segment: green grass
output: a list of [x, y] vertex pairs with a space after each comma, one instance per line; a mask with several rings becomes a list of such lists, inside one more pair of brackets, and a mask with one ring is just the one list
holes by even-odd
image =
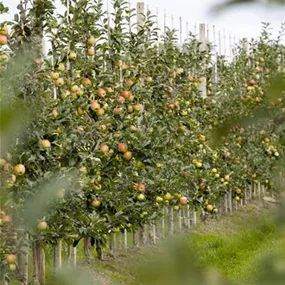
[[228, 235], [226, 229], [222, 233], [208, 234], [194, 234], [189, 239], [189, 246], [191, 250], [197, 253], [200, 268], [210, 268], [215, 267], [230, 280], [235, 284], [250, 285], [253, 281], [254, 278], [258, 276], [258, 263], [262, 255], [270, 250], [278, 249], [279, 243], [277, 239], [276, 228], [271, 218], [261, 217], [258, 221], [252, 220], [247, 221], [247, 223], [242, 223], [239, 230], [236, 233]]

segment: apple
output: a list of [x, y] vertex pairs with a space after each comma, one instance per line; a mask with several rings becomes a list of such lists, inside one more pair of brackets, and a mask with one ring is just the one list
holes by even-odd
[[212, 173], [217, 173], [219, 171], [215, 168], [213, 168], [212, 171]]
[[145, 199], [145, 195], [144, 194], [140, 194], [137, 196], [137, 200], [140, 201], [144, 201]]
[[117, 148], [119, 152], [126, 153], [128, 149], [128, 145], [125, 143], [119, 143]]
[[91, 110], [95, 111], [101, 108], [100, 104], [96, 101], [93, 101], [90, 105]]
[[97, 200], [93, 200], [91, 203], [91, 206], [97, 208], [99, 208], [101, 206], [101, 202]]
[[9, 264], [9, 270], [12, 272], [16, 271], [16, 267], [17, 268], [15, 264], [13, 263], [14, 264]]
[[11, 164], [7, 162], [3, 165], [3, 171], [5, 172], [9, 172], [11, 168]]
[[51, 115], [52, 113], [52, 115], [55, 119], [58, 115], [58, 113], [56, 109], [53, 109]]
[[133, 110], [133, 106], [129, 105], [127, 109], [129, 113], [132, 113], [134, 109]]
[[224, 177], [225, 181], [230, 181], [230, 175], [227, 175]]
[[206, 206], [206, 210], [209, 212], [213, 211], [214, 207], [210, 204], [209, 204]]
[[1, 158], [0, 159], [0, 167], [3, 167], [5, 165], [6, 161], [5, 159]]
[[96, 112], [97, 116], [101, 116], [104, 115], [105, 111], [103, 108], [99, 108], [101, 109], [97, 109]]
[[133, 156], [132, 153], [133, 152], [128, 151], [126, 152], [125, 152], [123, 156], [125, 158], [123, 159], [130, 160], [131, 160]]
[[59, 73], [57, 72], [51, 72], [50, 74], [50, 78], [53, 80], [57, 80], [59, 77]]
[[135, 126], [131, 125], [129, 128], [130, 130], [134, 132], [138, 131], [138, 128]]
[[162, 203], [163, 202], [163, 198], [159, 196], [157, 196], [156, 199], [156, 203]]
[[121, 96], [125, 99], [129, 99], [131, 97], [132, 93], [129, 91], [122, 91]]
[[140, 183], [136, 185], [136, 188], [139, 190], [137, 191], [144, 192], [146, 188], [145, 185], [145, 184]]
[[9, 27], [5, 26], [1, 28], [0, 29], [0, 35], [4, 35], [4, 36], [8, 35], [8, 31], [9, 33], [8, 28]]
[[119, 96], [117, 99], [117, 102], [121, 104], [123, 104], [125, 102], [125, 98], [123, 96]]
[[231, 154], [229, 151], [224, 151], [223, 155], [224, 155], [225, 158], [229, 157]]
[[109, 152], [109, 146], [105, 144], [103, 144], [102, 146], [101, 144], [100, 151], [105, 152], [103, 153]]
[[82, 81], [82, 85], [86, 87], [88, 86], [92, 86], [90, 85], [92, 84], [90, 79], [88, 78], [83, 78]]
[[170, 193], [166, 193], [163, 198], [165, 198], [163, 199], [168, 201], [171, 200], [172, 196]]
[[8, 254], [7, 256], [6, 254], [6, 261], [8, 264], [12, 264], [16, 262], [16, 255], [12, 254]]
[[94, 56], [95, 55], [95, 51], [94, 47], [89, 47], [91, 48], [88, 48], [87, 52], [88, 56]]
[[130, 79], [127, 79], [125, 82], [125, 84], [129, 87], [131, 87], [134, 83], [134, 81]]
[[2, 220], [3, 224], [7, 223], [11, 223], [12, 221], [12, 217], [9, 215], [4, 215], [2, 218]]
[[196, 165], [197, 168], [202, 168], [203, 165], [202, 162], [197, 162]]
[[48, 226], [46, 221], [42, 221], [37, 224], [37, 228], [41, 231], [45, 231], [47, 229], [47, 225]]
[[187, 205], [188, 203], [188, 198], [186, 197], [180, 197], [179, 199], [179, 203], [182, 205]]
[[65, 71], [65, 67], [63, 63], [59, 63], [57, 67], [57, 70], [62, 72]]
[[136, 112], [140, 112], [143, 108], [144, 107], [140, 104], [137, 104], [133, 106], [133, 107]]
[[179, 205], [176, 205], [172, 208], [176, 211], [179, 211], [180, 210], [180, 206]]
[[59, 78], [55, 81], [55, 85], [58, 87], [62, 87], [64, 84], [64, 79], [60, 77], [61, 78]]
[[72, 91], [70, 92], [77, 93], [80, 89], [81, 88], [77, 85], [73, 85], [70, 90]]
[[237, 202], [240, 201], [240, 197], [239, 196], [235, 196], [235, 198], [234, 198]]
[[96, 42], [96, 38], [92, 36], [90, 36], [87, 41], [87, 44], [90, 46], [94, 46]]
[[123, 109], [119, 107], [115, 107], [113, 110], [113, 114], [117, 115], [123, 112]]
[[0, 35], [0, 45], [6, 45], [8, 41], [6, 36], [4, 35]]
[[25, 166], [23, 164], [19, 164], [14, 167], [14, 172], [15, 174], [20, 176], [24, 174], [25, 172]]
[[106, 92], [103, 88], [99, 88], [99, 90], [98, 88], [96, 92], [97, 96], [98, 96], [102, 98], [104, 98], [106, 96]]
[[69, 59], [71, 60], [75, 60], [77, 58], [77, 54], [75, 52], [71, 52], [69, 55]]
[[50, 141], [45, 139], [46, 140], [41, 140], [40, 143], [41, 148], [46, 149], [47, 149], [51, 148], [51, 144]]
[[216, 215], [218, 213], [218, 209], [216, 208], [214, 208], [213, 211]]
[[61, 95], [60, 95], [62, 99], [64, 99], [68, 97], [68, 95], [69, 97], [71, 93], [69, 92], [71, 91], [66, 90], [62, 92]]
[[145, 79], [145, 80], [147, 83], [151, 83], [153, 80], [151, 76], [147, 76]]
[[239, 188], [238, 188], [234, 191], [238, 194], [241, 194], [242, 192], [243, 191]]

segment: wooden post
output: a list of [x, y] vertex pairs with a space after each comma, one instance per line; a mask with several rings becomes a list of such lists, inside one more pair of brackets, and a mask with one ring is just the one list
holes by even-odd
[[[199, 32], [201, 45], [201, 51], [207, 51], [207, 47], [206, 30], [206, 25], [204, 24], [200, 24]], [[207, 97], [207, 85], [206, 78], [204, 75], [202, 78], [202, 81], [199, 87], [201, 94], [202, 97], [205, 98]]]
[[145, 6], [144, 2], [138, 2], [137, 5], [137, 28], [139, 32], [140, 30], [140, 28], [143, 24], [144, 20]]

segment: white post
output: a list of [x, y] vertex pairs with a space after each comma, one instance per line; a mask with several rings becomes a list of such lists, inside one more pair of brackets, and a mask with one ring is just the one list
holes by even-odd
[[167, 22], [166, 24], [167, 20], [166, 9], [165, 11], [164, 9], [164, 33], [166, 32]]
[[128, 230], [124, 229], [124, 234], [123, 232], [124, 240], [124, 249], [127, 250], [128, 246], [128, 238], [127, 231]]
[[162, 224], [162, 238], [165, 238], [165, 208], [163, 208], [162, 212], [163, 216], [162, 217], [162, 222], [161, 220]]
[[187, 204], [186, 209], [186, 217], [187, 221], [186, 225], [187, 223], [187, 228], [190, 229], [191, 225], [190, 209], [190, 208], [189, 204]]
[[182, 17], [179, 17], [180, 29], [180, 44], [182, 48], [183, 39], [182, 38], [183, 31], [182, 24]]
[[[200, 36], [201, 47], [201, 51], [206, 51], [207, 49], [206, 31], [206, 27], [205, 24], [200, 24], [199, 34]], [[199, 87], [199, 88], [201, 92], [201, 96], [204, 98], [208, 97], [207, 96], [207, 85], [206, 78], [204, 75], [202, 78], [202, 82]]]
[[137, 28], [139, 32], [140, 28], [143, 24], [144, 19], [143, 18], [144, 16], [145, 6], [144, 2], [138, 2], [137, 5]]
[[195, 226], [197, 223], [197, 213], [194, 208], [193, 213], [193, 225]]

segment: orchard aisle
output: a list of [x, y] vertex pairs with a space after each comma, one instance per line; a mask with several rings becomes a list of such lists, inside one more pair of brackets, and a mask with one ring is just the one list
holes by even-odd
[[[221, 215], [216, 219], [208, 219], [205, 223], [201, 223], [186, 236], [186, 242], [189, 252], [189, 257], [194, 251], [199, 265], [203, 268], [212, 267], [216, 267], [228, 279], [236, 284], [249, 285], [250, 279], [257, 274], [258, 267], [256, 266], [258, 259], [264, 252], [278, 248], [278, 242], [274, 224], [271, 219], [273, 216], [272, 210], [262, 207], [256, 203], [252, 203], [245, 207], [239, 208], [236, 212], [231, 215]], [[163, 250], [164, 246], [168, 247], [168, 241], [162, 241], [162, 244], [155, 246], [151, 245], [141, 248], [130, 249], [127, 252], [118, 250], [116, 259], [107, 259], [101, 263], [97, 262], [91, 267], [99, 269], [95, 274], [95, 284], [99, 285], [132, 284], [140, 284], [136, 278], [137, 272], [136, 266], [144, 268], [147, 264], [151, 265], [154, 260], [163, 260]], [[157, 263], [158, 270], [157, 274], [159, 275], [159, 266]], [[141, 283], [149, 285], [151, 283]]]

